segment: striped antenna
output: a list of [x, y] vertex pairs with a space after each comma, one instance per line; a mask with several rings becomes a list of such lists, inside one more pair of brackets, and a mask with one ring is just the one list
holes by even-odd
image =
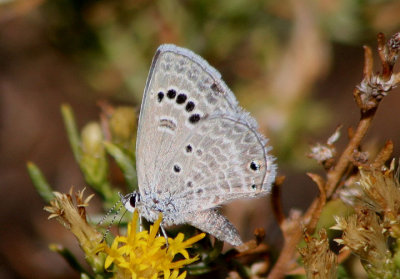
[[118, 222], [118, 234], [119, 232], [120, 224], [123, 218], [128, 211], [129, 210], [125, 210], [121, 216]]
[[[119, 201], [115, 203], [107, 212], [102, 218], [97, 225], [100, 226], [101, 226], [103, 222], [104, 222], [111, 213], [112, 212], [114, 211], [116, 207], [121, 201]], [[120, 207], [122, 206], [121, 204]]]
[[101, 241], [102, 242], [103, 242], [110, 231], [112, 226], [114, 223], [122, 207], [122, 204], [120, 204], [120, 205], [117, 209], [112, 219], [105, 232]]
[[[123, 204], [120, 199], [120, 201], [117, 202], [111, 207], [100, 221], [98, 224], [98, 226], [102, 225], [102, 224], [112, 212], [116, 209], [115, 213], [109, 225], [108, 225], [106, 230], [101, 241], [102, 242], [103, 242], [110, 231], [112, 226], [114, 223], [123, 205]], [[124, 197], [120, 194], [119, 192], [120, 197]], [[118, 203], [120, 205], [117, 207]]]

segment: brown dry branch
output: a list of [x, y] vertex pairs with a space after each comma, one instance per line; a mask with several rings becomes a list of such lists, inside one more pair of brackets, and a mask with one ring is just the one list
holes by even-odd
[[380, 151], [373, 162], [372, 161], [371, 167], [372, 169], [376, 169], [381, 166], [387, 161], [389, 160], [393, 152], [393, 142], [390, 140], [388, 140], [385, 145]]
[[[313, 210], [314, 214], [314, 215], [319, 217], [322, 212], [324, 206], [325, 206], [327, 199], [326, 193], [324, 188], [325, 182], [323, 178], [317, 174], [307, 173], [307, 174], [317, 185], [320, 191], [320, 195], [317, 199], [318, 202]], [[307, 228], [306, 229], [307, 233], [313, 233], [313, 231], [317, 224], [318, 220], [318, 218], [311, 218], [307, 224], [308, 224]], [[305, 220], [303, 221], [307, 221], [309, 220]]]
[[259, 253], [260, 249], [262, 250], [264, 249], [269, 250], [269, 248], [263, 243], [266, 234], [264, 229], [262, 228], [256, 228], [254, 232], [254, 239], [252, 239], [244, 243], [240, 246], [236, 247], [236, 249], [238, 253], [233, 255], [238, 258], [239, 258], [245, 255], [256, 253]]
[[295, 260], [292, 255], [297, 251], [297, 246], [302, 236], [301, 221], [301, 212], [292, 210], [288, 218], [283, 221], [281, 225], [281, 229], [284, 237], [284, 244], [277, 262], [276, 262], [267, 278], [283, 278], [287, 271], [293, 269], [297, 267]]
[[[281, 228], [284, 238], [284, 244], [279, 257], [268, 277], [270, 279], [274, 279], [283, 278], [290, 270], [290, 263], [294, 261], [295, 248], [300, 241], [302, 236], [300, 224], [304, 225], [307, 233], [312, 234], [320, 217], [321, 212], [326, 201], [331, 199], [341, 185], [349, 178], [347, 176], [352, 172], [347, 172], [354, 161], [354, 155], [359, 149], [362, 140], [365, 136], [372, 122], [379, 104], [383, 97], [400, 83], [400, 73], [393, 73], [393, 67], [398, 58], [400, 47], [400, 33], [396, 33], [386, 42], [383, 34], [381, 32], [378, 36], [378, 51], [382, 66], [381, 73], [373, 73], [373, 61], [372, 52], [369, 47], [364, 46], [364, 66], [363, 73], [364, 77], [360, 84], [354, 89], [353, 94], [356, 102], [360, 110], [361, 118], [346, 147], [339, 157], [335, 165], [328, 169], [326, 174], [326, 178], [310, 176], [316, 183], [319, 188], [321, 193], [320, 197], [315, 198], [304, 215], [286, 219], [281, 222]], [[387, 143], [386, 147], [379, 153], [374, 162], [374, 165], [384, 162], [389, 155], [392, 147], [390, 143]], [[273, 204], [278, 203], [273, 201]]]
[[285, 219], [281, 202], [281, 187], [286, 177], [282, 176], [278, 176], [275, 180], [274, 184], [272, 186], [271, 197], [272, 195], [271, 202], [272, 210], [277, 221], [280, 226], [282, 223]]

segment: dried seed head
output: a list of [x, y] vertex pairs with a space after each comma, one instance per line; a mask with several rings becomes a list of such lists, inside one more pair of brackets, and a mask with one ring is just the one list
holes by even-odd
[[304, 264], [306, 272], [307, 278], [311, 278], [315, 279], [324, 278], [337, 278], [337, 257], [329, 248], [329, 242], [326, 231], [322, 228], [319, 233], [319, 239], [306, 236], [306, 240], [307, 246], [304, 248], [298, 249], [303, 259]]
[[360, 177], [358, 181], [351, 186], [343, 190], [340, 194], [343, 201], [356, 207], [367, 208], [378, 213], [383, 217], [382, 222], [382, 226], [391, 233], [392, 236], [396, 238], [400, 237], [400, 187], [399, 182], [395, 174], [393, 163], [390, 169], [378, 170], [373, 170], [364, 168], [360, 168]]
[[361, 258], [363, 264], [368, 273], [374, 274], [389, 273], [393, 270], [394, 266], [391, 254], [387, 246], [387, 238], [384, 234], [384, 230], [378, 217], [375, 212], [367, 209], [357, 209], [355, 214], [345, 218], [343, 217], [335, 217], [336, 221], [336, 225], [330, 229], [342, 230], [343, 232], [341, 239], [334, 239], [337, 243], [344, 245], [344, 249], [349, 249]]
[[72, 193], [68, 194], [64, 194], [54, 191], [55, 199], [50, 202], [50, 206], [46, 206], [44, 209], [51, 213], [48, 219], [55, 218], [65, 227], [73, 233], [78, 240], [82, 248], [86, 254], [92, 253], [98, 246], [102, 238], [102, 234], [98, 232], [91, 226], [87, 223], [85, 206], [86, 208], [93, 195], [83, 198], [84, 190], [75, 193], [75, 204], [72, 197]]

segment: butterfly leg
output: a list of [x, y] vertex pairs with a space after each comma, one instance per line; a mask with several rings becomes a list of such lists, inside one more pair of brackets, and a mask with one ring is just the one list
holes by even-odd
[[140, 232], [143, 231], [143, 223], [142, 216], [139, 215], [139, 230]]
[[243, 244], [243, 243], [237, 230], [229, 220], [222, 215], [215, 209], [210, 209], [202, 211], [198, 212], [195, 212], [187, 216], [186, 217], [186, 222], [197, 228], [214, 236], [218, 239], [229, 243], [235, 246], [239, 246]]
[[162, 233], [166, 240], [166, 246], [168, 249], [169, 244], [168, 243], [168, 237], [164, 228], [161, 224], [160, 226]]

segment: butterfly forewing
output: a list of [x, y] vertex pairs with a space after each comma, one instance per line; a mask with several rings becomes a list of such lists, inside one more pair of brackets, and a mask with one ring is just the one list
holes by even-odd
[[147, 82], [141, 110], [137, 143], [137, 166], [140, 192], [144, 196], [153, 193], [170, 198], [177, 211], [191, 211], [207, 209], [236, 198], [254, 197], [268, 192], [275, 175], [275, 165], [265, 146], [266, 140], [258, 133], [255, 121], [238, 107], [235, 97], [222, 80], [219, 73], [200, 57], [187, 50], [170, 45], [164, 45], [159, 48], [154, 59]]

